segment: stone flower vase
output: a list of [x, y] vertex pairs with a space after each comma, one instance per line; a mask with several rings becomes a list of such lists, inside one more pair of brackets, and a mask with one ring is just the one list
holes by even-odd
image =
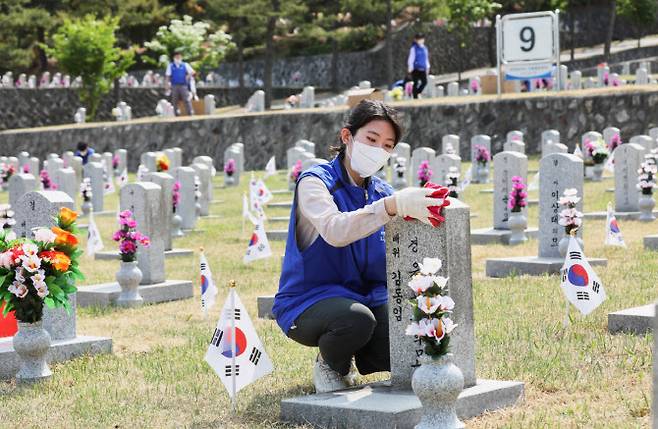
[[511, 212], [509, 219], [507, 224], [511, 233], [508, 244], [513, 245], [520, 244], [528, 240], [527, 236], [525, 231], [527, 227], [527, 219], [523, 212]]
[[83, 215], [85, 215], [85, 216], [89, 214], [92, 208], [92, 204], [91, 201], [83, 201], [81, 208]]
[[604, 164], [602, 163], [595, 163], [593, 167], [592, 168], [592, 175], [591, 180], [595, 182], [598, 182], [602, 181], [602, 176], [604, 169]]
[[412, 377], [412, 388], [422, 405], [422, 416], [420, 421], [414, 429], [442, 429], [465, 428], [464, 423], [460, 421], [456, 413], [456, 403], [459, 395], [463, 389], [464, 379], [461, 370], [452, 362], [453, 354], [447, 354], [435, 360], [428, 356], [425, 357], [420, 367], [415, 370]]
[[477, 163], [476, 170], [477, 183], [483, 184], [488, 182], [489, 175], [489, 171], [488, 164]]
[[638, 204], [639, 204], [640, 214], [638, 220], [647, 222], [655, 220], [656, 218], [653, 213], [653, 210], [655, 206], [655, 201], [652, 194], [641, 194]]
[[172, 230], [171, 234], [173, 238], [181, 237], [185, 235], [184, 234], [181, 228], [182, 220], [181, 216], [174, 210], [174, 212], [172, 218]]
[[233, 177], [233, 173], [230, 174], [226, 173], [225, 172], [224, 182], [225, 186], [234, 186], [235, 184], [235, 178]]
[[120, 269], [116, 274], [116, 279], [121, 288], [121, 292], [116, 301], [116, 306], [127, 307], [135, 307], [143, 305], [143, 299], [139, 293], [138, 287], [142, 277], [142, 273], [138, 266], [137, 261], [127, 262], [121, 261]]
[[[558, 244], [558, 249], [560, 254], [563, 258], [567, 256], [566, 255], [568, 249], [569, 239], [569, 235], [564, 234], [566, 235], [561, 239], [560, 240]], [[581, 238], [577, 237], [576, 238], [576, 239], [581, 249], [584, 249], [584, 244]]]
[[16, 377], [18, 383], [33, 383], [44, 380], [51, 377], [52, 373], [47, 363], [46, 358], [51, 342], [50, 334], [43, 328], [42, 321], [32, 323], [18, 322], [18, 331], [13, 338], [13, 345], [15, 350], [20, 357], [22, 362]]

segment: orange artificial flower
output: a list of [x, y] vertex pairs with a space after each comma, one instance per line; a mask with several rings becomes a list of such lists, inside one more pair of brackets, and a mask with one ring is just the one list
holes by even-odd
[[157, 158], [157, 168], [158, 172], [168, 171], [170, 162], [167, 156], [165, 155], [161, 155], [161, 156]]
[[71, 262], [70, 258], [62, 252], [58, 251], [51, 250], [49, 251], [40, 252], [39, 257], [47, 261], [52, 265], [54, 269], [60, 272], [66, 272], [70, 266]]
[[64, 225], [68, 226], [75, 222], [78, 216], [77, 212], [66, 207], [62, 207], [59, 212], [59, 216]]
[[56, 245], [60, 245], [72, 247], [76, 247], [78, 245], [78, 241], [77, 237], [73, 234], [58, 227], [51, 227], [52, 232], [56, 234], [55, 243]]

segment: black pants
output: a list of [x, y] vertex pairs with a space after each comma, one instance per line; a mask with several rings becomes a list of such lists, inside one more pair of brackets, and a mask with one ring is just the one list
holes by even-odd
[[411, 74], [411, 77], [414, 84], [413, 89], [413, 96], [416, 100], [419, 94], [421, 93], [427, 84], [427, 74], [425, 70], [414, 69]]
[[372, 309], [356, 301], [345, 298], [330, 298], [319, 302], [307, 309], [298, 317], [293, 326], [289, 331], [288, 336], [295, 341], [306, 346], [319, 346], [320, 352], [325, 362], [334, 370], [345, 376], [349, 371], [352, 356], [356, 357], [355, 362], [360, 374], [364, 375], [380, 371], [390, 371], [390, 360], [388, 330], [388, 310], [386, 304]]

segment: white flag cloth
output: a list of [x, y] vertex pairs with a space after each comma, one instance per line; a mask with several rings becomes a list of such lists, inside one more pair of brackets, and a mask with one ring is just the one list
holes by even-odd
[[251, 209], [258, 212], [260, 210], [270, 201], [273, 199], [273, 195], [264, 183], [262, 179], [255, 180], [253, 177], [250, 181], [250, 201]]
[[528, 186], [528, 190], [538, 190], [539, 186], [539, 180], [540, 176], [538, 171], [533, 177], [531, 181]]
[[272, 156], [267, 163], [265, 167], [265, 178], [276, 174], [276, 169], [275, 156]]
[[627, 248], [625, 243], [619, 226], [617, 222], [616, 217], [612, 209], [612, 205], [610, 203], [607, 209], [606, 230], [606, 234], [605, 245], [616, 246]]
[[575, 155], [582, 159], [584, 158], [582, 151], [579, 144], [576, 144], [573, 153], [573, 155]]
[[249, 263], [256, 260], [270, 257], [272, 253], [263, 224], [263, 218], [258, 218], [251, 237], [249, 243], [247, 251], [243, 259], [243, 263]]
[[262, 344], [254, 328], [250, 318], [238, 295], [232, 287], [222, 311], [220, 319], [214, 331], [211, 342], [204, 360], [210, 365], [220, 378], [232, 398], [243, 388], [258, 379], [269, 374], [273, 371], [273, 365]]
[[208, 310], [215, 304], [216, 298], [218, 291], [214, 281], [210, 267], [204, 253], [202, 251], [200, 258], [200, 267], [201, 289], [201, 303], [204, 314], [207, 314]]
[[93, 215], [93, 211], [91, 211], [89, 215], [87, 237], [87, 254], [91, 257], [93, 257], [95, 253], [101, 251], [104, 247], [100, 233], [95, 223]]
[[124, 168], [120, 174], [118, 178], [118, 182], [119, 188], [120, 188], [128, 184], [128, 175], [127, 168]]
[[248, 220], [251, 221], [254, 225], [257, 224], [257, 220], [255, 216], [251, 213], [249, 201], [246, 195], [243, 195], [243, 207], [242, 214], [243, 218]]
[[606, 298], [606, 294], [602, 283], [599, 278], [590, 265], [582, 251], [577, 241], [574, 237], [570, 237], [566, 259], [561, 271], [562, 277], [561, 287], [568, 301], [574, 305], [583, 315], [587, 315], [597, 308]]
[[464, 176], [464, 178], [460, 185], [460, 191], [463, 191], [470, 185], [471, 181], [472, 170], [473, 168], [471, 165], [468, 170], [466, 172]]
[[614, 173], [614, 150], [608, 157], [604, 166], [604, 169], [611, 173]]
[[103, 177], [104, 179], [104, 195], [112, 194], [116, 191], [114, 183], [113, 176], [111, 173], [111, 169], [105, 164], [107, 163], [103, 163], [104, 167]]

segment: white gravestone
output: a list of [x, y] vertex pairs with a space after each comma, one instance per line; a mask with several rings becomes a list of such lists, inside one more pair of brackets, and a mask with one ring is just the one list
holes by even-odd
[[103, 175], [104, 171], [102, 163], [97, 162], [88, 162], [84, 168], [85, 177], [89, 178], [90, 180], [92, 195], [91, 201], [93, 210], [95, 213], [104, 212], [104, 195], [105, 183]]
[[441, 149], [442, 147], [441, 154], [450, 154], [449, 148], [452, 148], [452, 153], [461, 156], [460, 147], [460, 140], [459, 136], [453, 134], [449, 134], [442, 137], [442, 144]]
[[637, 190], [638, 178], [638, 170], [644, 159], [645, 151], [643, 147], [635, 143], [630, 143], [619, 146], [615, 151], [615, 167], [614, 171], [615, 177], [615, 212], [639, 212], [639, 201], [640, 191]]
[[16, 173], [11, 176], [8, 182], [9, 204], [14, 209], [17, 203], [21, 197], [29, 192], [36, 191], [37, 187], [37, 180], [32, 174]]
[[181, 228], [185, 230], [191, 230], [196, 227], [197, 219], [196, 205], [195, 188], [195, 183], [196, 171], [191, 167], [181, 167], [176, 170], [176, 180], [181, 183], [180, 196], [180, 200], [177, 212], [181, 217]]
[[447, 179], [446, 176], [452, 167], [456, 168], [461, 175], [461, 159], [459, 156], [452, 154], [450, 155], [446, 154], [442, 154], [435, 157], [431, 165], [433, 172], [432, 182], [445, 186], [446, 186]]
[[[435, 157], [435, 150], [427, 147], [420, 147], [413, 150], [411, 158], [411, 169], [412, 179], [411, 183], [415, 186], [419, 186], [420, 182], [418, 175], [418, 171], [420, 164], [424, 161], [429, 161], [431, 169], [432, 162]], [[430, 179], [430, 182], [434, 177], [433, 175]]]

